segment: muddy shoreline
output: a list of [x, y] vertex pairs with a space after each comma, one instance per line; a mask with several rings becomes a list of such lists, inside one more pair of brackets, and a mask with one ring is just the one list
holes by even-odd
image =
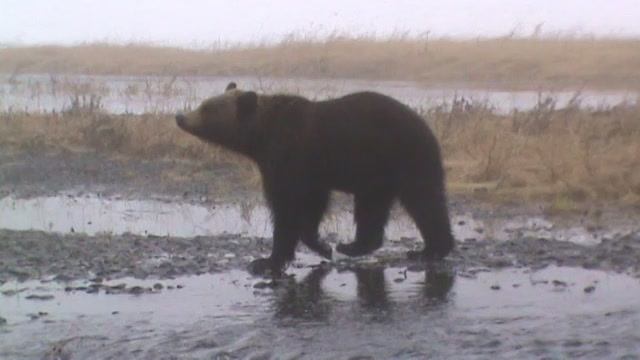
[[[238, 168], [233, 165], [217, 164], [213, 167], [171, 159], [120, 158], [95, 152], [49, 151], [38, 153], [19, 151], [9, 148], [0, 148], [0, 197], [11, 195], [23, 198], [70, 193], [77, 197], [85, 193], [96, 193], [106, 197], [120, 197], [132, 199], [144, 199], [175, 200], [191, 202], [222, 202], [259, 195], [238, 172]], [[214, 199], [210, 194], [217, 194]]]
[[[259, 238], [246, 238], [236, 235], [191, 238], [147, 237], [133, 235], [109, 236], [62, 235], [40, 232], [0, 230], [0, 282], [15, 280], [53, 280], [61, 282], [92, 278], [116, 279], [126, 277], [145, 279], [170, 279], [180, 276], [195, 275], [245, 269], [251, 260], [268, 255], [271, 245], [271, 239]], [[615, 239], [607, 240], [595, 246], [587, 246], [545, 239], [527, 238], [502, 242], [486, 241], [460, 241], [456, 250], [442, 263], [451, 266], [461, 273], [472, 272], [482, 269], [524, 268], [541, 269], [550, 266], [563, 266], [617, 272], [640, 278], [640, 232]], [[365, 259], [354, 259], [339, 258], [330, 265], [339, 268], [360, 264], [413, 269], [424, 268], [425, 264], [407, 260], [405, 254], [407, 250], [419, 248], [422, 244], [416, 239], [406, 239], [399, 241], [389, 242], [372, 256]], [[301, 245], [298, 250], [299, 258], [290, 266], [295, 267], [320, 266], [324, 261]], [[337, 241], [330, 239], [322, 239], [335, 246]]]
[[[68, 195], [72, 197], [81, 197], [86, 194], [96, 194], [104, 198], [152, 200], [212, 204], [241, 202], [246, 203], [264, 203], [258, 178], [247, 178], [258, 174], [247, 174], [246, 164], [224, 163], [208, 164], [165, 158], [120, 157], [93, 151], [71, 151], [67, 150], [25, 151], [9, 147], [0, 147], [0, 198], [11, 196], [24, 199], [45, 196]], [[486, 188], [471, 194], [449, 194], [449, 205], [451, 212], [468, 211], [479, 217], [539, 216], [551, 216], [557, 219], [565, 218], [581, 222], [596, 220], [609, 223], [634, 221], [640, 219], [640, 207], [609, 201], [587, 201], [575, 204], [573, 209], [556, 211], [549, 202], [537, 201], [493, 199], [486, 194]], [[342, 207], [348, 206], [352, 200], [348, 195], [337, 193], [332, 195], [332, 204]]]

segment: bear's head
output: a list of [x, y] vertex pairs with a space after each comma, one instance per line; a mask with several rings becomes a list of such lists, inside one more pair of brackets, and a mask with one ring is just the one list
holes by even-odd
[[257, 117], [258, 95], [251, 91], [242, 91], [237, 88], [235, 83], [231, 82], [226, 88], [225, 92], [221, 95], [206, 99], [196, 110], [186, 113], [178, 113], [175, 118], [177, 124], [181, 129], [206, 141], [211, 142], [242, 153], [247, 153], [248, 149], [249, 134]]

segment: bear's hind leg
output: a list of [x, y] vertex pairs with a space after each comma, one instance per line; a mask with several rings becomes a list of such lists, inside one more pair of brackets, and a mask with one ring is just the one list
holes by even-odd
[[391, 193], [377, 193], [364, 195], [356, 194], [355, 199], [355, 207], [356, 235], [355, 241], [347, 244], [338, 244], [336, 248], [337, 251], [351, 257], [366, 255], [380, 248], [383, 244], [384, 230], [388, 220], [391, 207], [394, 197]]
[[434, 259], [440, 259], [448, 255], [454, 246], [454, 239], [451, 232], [450, 222], [444, 190], [444, 185], [434, 186], [412, 181], [408, 186], [402, 189], [400, 196], [400, 200], [402, 204], [416, 224], [425, 243], [425, 248], [421, 251], [410, 251], [408, 255], [411, 258]]

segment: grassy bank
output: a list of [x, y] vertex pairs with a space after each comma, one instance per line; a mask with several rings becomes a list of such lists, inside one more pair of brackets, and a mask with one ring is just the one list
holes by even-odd
[[[593, 201], [603, 201], [640, 206], [640, 107], [628, 105], [596, 110], [580, 109], [577, 103], [562, 110], [555, 109], [553, 99], [543, 100], [531, 111], [499, 115], [483, 104], [470, 103], [462, 99], [422, 112], [442, 144], [448, 176], [448, 187], [453, 194], [469, 194], [489, 200], [513, 201], [542, 200], [561, 210], [568, 210]], [[259, 186], [259, 177], [248, 161], [215, 147], [203, 143], [177, 129], [171, 115], [111, 115], [88, 109], [81, 108], [57, 114], [38, 114], [6, 113], [0, 114], [0, 146], [5, 151], [27, 152], [40, 154], [52, 151], [102, 152], [118, 157], [136, 157], [146, 159], [174, 159], [193, 163], [198, 166], [214, 167], [221, 164], [235, 164], [243, 172], [249, 186]]]
[[462, 40], [398, 37], [383, 39], [369, 37], [351, 38], [335, 36], [327, 39], [289, 39], [273, 45], [230, 46], [203, 50], [148, 46], [139, 44], [125, 45], [91, 44], [68, 47], [52, 46], [13, 47], [0, 49], [0, 72], [9, 74], [28, 73], [56, 73], [134, 75], [235, 75], [332, 78], [352, 78], [413, 80], [429, 84], [463, 83], [468, 86], [477, 86], [512, 89], [606, 88], [611, 89], [640, 89], [640, 40], [626, 39], [538, 38], [509, 38]]

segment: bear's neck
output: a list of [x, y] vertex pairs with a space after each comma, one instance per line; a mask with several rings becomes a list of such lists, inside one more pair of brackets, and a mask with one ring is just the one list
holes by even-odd
[[300, 121], [304, 121], [305, 114], [313, 103], [307, 99], [298, 96], [284, 95], [261, 95], [259, 99], [258, 108], [254, 118], [248, 121], [241, 130], [230, 134], [223, 134], [217, 131], [204, 137], [211, 142], [247, 157], [255, 162], [260, 166], [269, 161], [271, 152], [283, 147], [283, 135], [288, 132], [287, 129], [295, 128]]

